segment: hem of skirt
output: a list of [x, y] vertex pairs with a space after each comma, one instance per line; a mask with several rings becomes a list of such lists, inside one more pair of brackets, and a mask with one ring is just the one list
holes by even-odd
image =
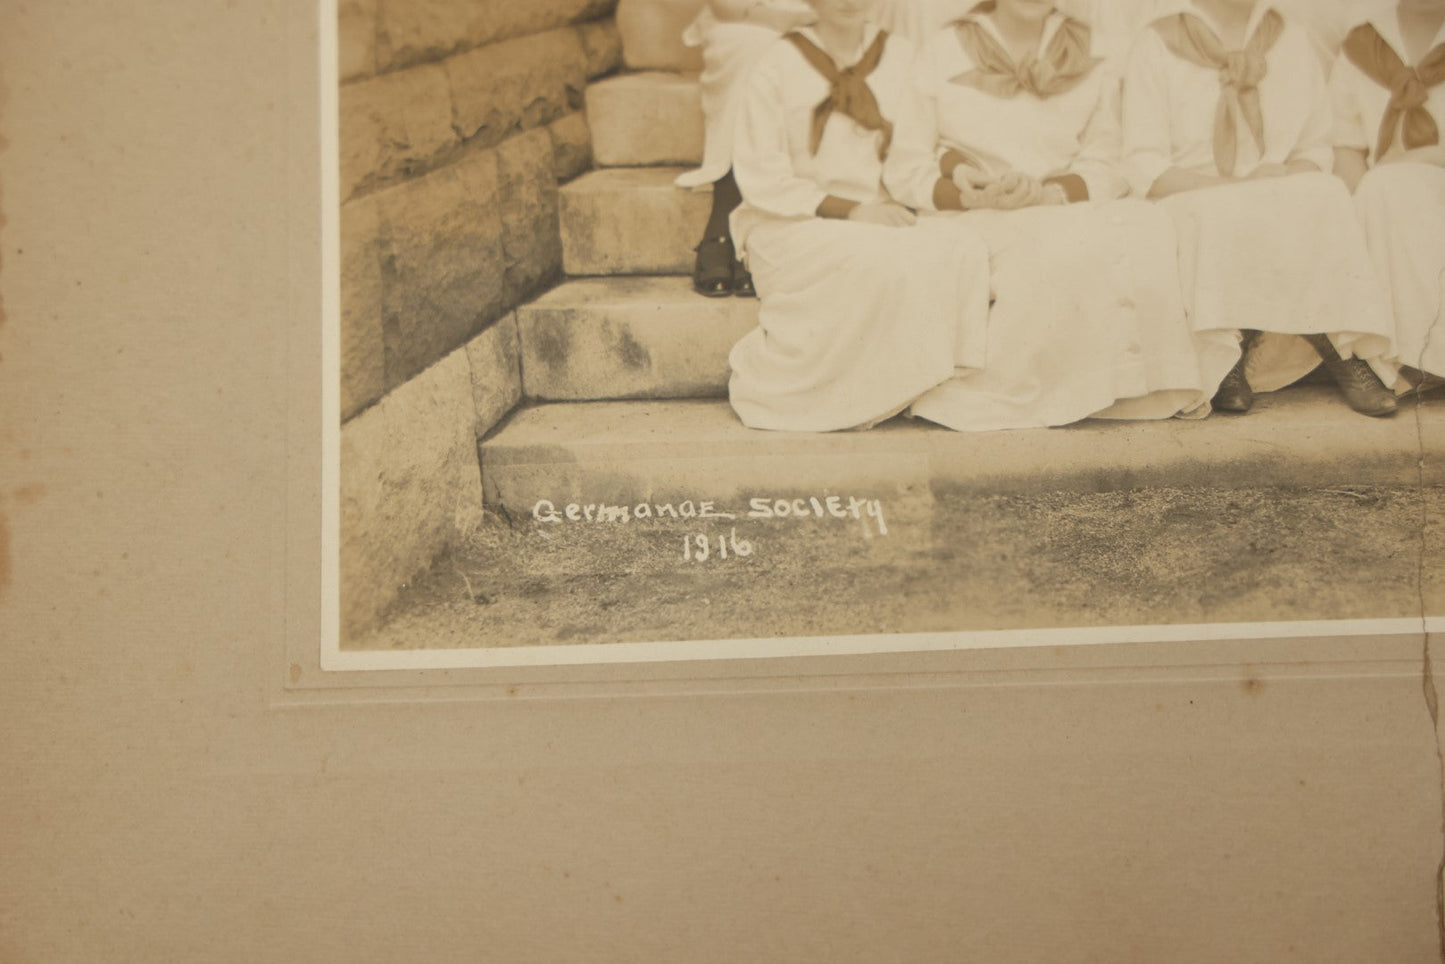
[[[969, 393], [964, 379], [958, 383], [964, 399], [951, 398], [946, 401], [922, 397], [911, 406], [909, 414], [939, 424], [956, 431], [976, 432], [1058, 427], [1072, 424], [1097, 415], [1122, 402], [1145, 399], [1166, 392], [1192, 393], [1204, 398], [1195, 372], [1190, 380], [1192, 384], [1171, 387], [1159, 385], [1149, 387], [1141, 394], [1119, 395], [1119, 383], [1126, 380], [1117, 369], [1108, 369], [1074, 381], [1022, 407], [1000, 412], [998, 403], [987, 397], [976, 398], [981, 405], [969, 405], [964, 401]], [[1165, 414], [1144, 416], [1138, 420], [1160, 420], [1171, 417], [1175, 412]], [[980, 408], [984, 415], [970, 409]]]
[[795, 416], [778, 416], [768, 407], [747, 399], [740, 401], [731, 389], [729, 393], [730, 406], [741, 422], [750, 429], [769, 431], [823, 433], [865, 430], [905, 412], [917, 398], [945, 382], [948, 376], [942, 376], [922, 388], [901, 393], [892, 400], [876, 407], [866, 414], [849, 413], [844, 417], [837, 417], [836, 410], [822, 405], [808, 405], [809, 411]]

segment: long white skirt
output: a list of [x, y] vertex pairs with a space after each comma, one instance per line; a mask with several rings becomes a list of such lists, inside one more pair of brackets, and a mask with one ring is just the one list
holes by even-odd
[[718, 21], [705, 9], [683, 34], [687, 46], [701, 47], [704, 65], [699, 82], [705, 129], [704, 154], [701, 166], [678, 176], [674, 181], [679, 187], [692, 188], [714, 183], [729, 171], [732, 161], [732, 147], [742, 82], [755, 62], [780, 35], [777, 31], [755, 24]]
[[736, 343], [731, 353], [730, 400], [741, 421], [753, 428], [802, 431], [829, 431], [863, 427], [899, 412], [920, 395], [954, 375], [956, 362], [975, 367], [983, 363], [988, 315], [988, 249], [982, 241], [955, 219], [924, 219], [910, 228], [814, 218], [760, 221], [747, 232], [747, 258], [760, 299], [759, 326]]
[[1445, 326], [1441, 308], [1445, 303], [1445, 169], [1429, 164], [1399, 163], [1380, 166], [1367, 173], [1355, 192], [1356, 206], [1375, 268], [1384, 285], [1395, 323], [1396, 357], [1399, 363], [1445, 377]]
[[978, 370], [962, 371], [915, 402], [913, 414], [958, 430], [976, 431], [1064, 425], [1089, 417], [1165, 418], [1200, 405], [1209, 398], [1200, 369], [1227, 371], [1240, 354], [1236, 338], [1219, 332], [1193, 337], [1186, 322], [1178, 282], [1172, 222], [1167, 215], [1143, 201], [1117, 201], [1011, 211], [979, 211], [951, 216], [985, 237], [991, 254], [993, 303], [989, 319], [986, 362]]
[[1267, 392], [1289, 385], [1319, 365], [1320, 357], [1298, 334], [1328, 334], [1341, 356], [1366, 359], [1388, 386], [1394, 383], [1399, 372], [1389, 360], [1393, 353], [1393, 325], [1381, 285], [1376, 278], [1348, 190], [1339, 179], [1321, 172], [1226, 185], [1179, 194], [1158, 203], [1173, 216], [1178, 237], [1179, 269], [1189, 321], [1196, 332], [1254, 330], [1265, 332], [1247, 365], [1246, 375], [1254, 391]]

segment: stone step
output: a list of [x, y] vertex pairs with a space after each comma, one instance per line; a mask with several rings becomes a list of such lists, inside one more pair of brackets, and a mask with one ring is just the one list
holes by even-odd
[[618, 75], [588, 85], [586, 92], [586, 111], [595, 162], [598, 167], [628, 167], [700, 163], [703, 154], [704, 124], [696, 75], [652, 71]]
[[923, 422], [900, 418], [867, 432], [818, 434], [762, 432], [742, 427], [724, 400], [551, 403], [522, 409], [481, 446], [484, 501], [516, 513], [531, 513], [537, 502], [628, 505], [709, 500], [732, 512], [755, 498], [850, 496], [892, 500], [956, 491], [990, 494], [1120, 490], [1150, 486], [1332, 486], [1437, 484], [1445, 480], [1445, 411], [1431, 404], [1407, 403], [1394, 419], [1372, 419], [1350, 412], [1330, 386], [1304, 385], [1260, 397], [1253, 412], [1241, 418], [1216, 415], [1201, 421], [1123, 422], [1087, 421], [1067, 428], [960, 434]]
[[729, 374], [728, 353], [735, 342], [757, 324], [757, 299], [702, 297], [693, 291], [688, 277], [624, 277], [572, 279], [517, 310], [522, 354], [523, 392], [533, 400], [586, 400], [725, 396]]
[[564, 271], [571, 276], [688, 274], [692, 270], [694, 246], [701, 237], [711, 205], [711, 193], [707, 189], [692, 191], [677, 188], [672, 181], [685, 167], [648, 167], [644, 168], [612, 168], [593, 171], [566, 184], [560, 190], [559, 215]]

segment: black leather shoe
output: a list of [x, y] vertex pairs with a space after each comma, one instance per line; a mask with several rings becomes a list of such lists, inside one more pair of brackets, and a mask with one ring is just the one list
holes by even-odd
[[1254, 395], [1245, 375], [1245, 359], [1243, 355], [1221, 382], [1212, 400], [1212, 408], [1217, 411], [1240, 414], [1250, 411], [1254, 400]]
[[1374, 417], [1393, 415], [1398, 409], [1398, 403], [1394, 395], [1382, 382], [1366, 362], [1358, 358], [1342, 359], [1326, 334], [1312, 334], [1304, 337], [1324, 360], [1324, 366], [1335, 382], [1349, 405], [1357, 412]]
[[734, 289], [733, 272], [734, 253], [731, 240], [724, 236], [703, 239], [695, 248], [696, 257], [693, 275], [693, 287], [699, 293], [708, 297], [725, 297], [731, 295]]
[[1349, 405], [1356, 411], [1367, 416], [1378, 417], [1393, 415], [1398, 409], [1398, 403], [1393, 393], [1389, 391], [1366, 362], [1358, 358], [1325, 360], [1325, 366], [1337, 384]]
[[751, 274], [741, 261], [735, 261], [733, 265], [733, 294], [739, 297], [755, 298], [757, 295]]

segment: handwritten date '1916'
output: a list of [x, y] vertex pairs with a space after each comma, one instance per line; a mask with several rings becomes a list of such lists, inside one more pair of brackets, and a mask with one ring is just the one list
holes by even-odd
[[753, 551], [752, 543], [748, 540], [737, 538], [737, 528], [733, 528], [727, 536], [719, 535], [713, 537], [703, 534], [684, 536], [683, 560], [702, 563], [712, 559], [724, 561], [730, 557], [745, 558], [751, 555]]

